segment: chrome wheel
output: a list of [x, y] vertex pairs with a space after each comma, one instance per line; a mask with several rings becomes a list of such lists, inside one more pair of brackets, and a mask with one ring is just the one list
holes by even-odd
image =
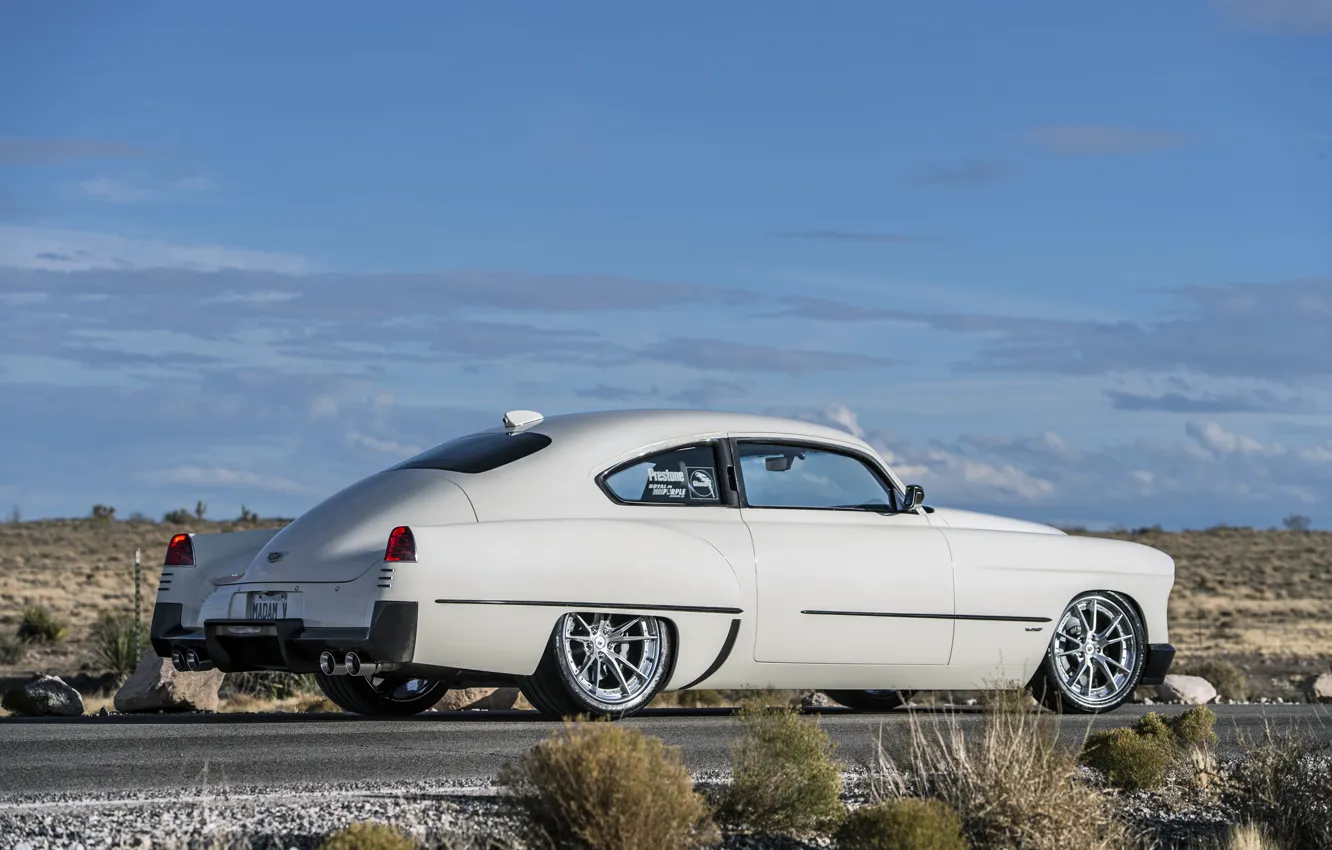
[[1085, 709], [1093, 710], [1120, 704], [1127, 698], [1139, 675], [1142, 658], [1142, 630], [1138, 615], [1115, 594], [1093, 593], [1077, 598], [1063, 614], [1053, 636], [1049, 652], [1049, 665], [1065, 698]]
[[633, 708], [647, 701], [659, 687], [665, 673], [664, 662], [668, 656], [669, 632], [658, 618], [633, 615], [573, 613], [563, 616], [557, 631], [556, 651], [563, 678], [589, 706], [600, 710], [615, 711]]

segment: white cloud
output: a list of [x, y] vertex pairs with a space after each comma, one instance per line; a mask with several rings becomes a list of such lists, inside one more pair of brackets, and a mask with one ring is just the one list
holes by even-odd
[[139, 203], [158, 199], [161, 195], [157, 191], [136, 186], [117, 179], [104, 177], [85, 180], [74, 185], [77, 190], [92, 197], [112, 203], [121, 204]]
[[214, 245], [181, 245], [155, 239], [137, 239], [106, 233], [52, 229], [37, 227], [0, 225], [0, 266], [51, 271], [69, 271], [145, 269], [182, 269], [211, 272], [225, 270], [300, 274], [310, 271], [309, 261], [296, 255]]
[[395, 441], [379, 439], [352, 429], [347, 434], [347, 440], [350, 444], [366, 448], [376, 452], [397, 455], [405, 457], [416, 455], [422, 452], [423, 448], [415, 445], [400, 443]]
[[281, 493], [310, 493], [312, 488], [286, 478], [253, 472], [216, 467], [207, 468], [184, 465], [146, 473], [142, 477], [151, 484], [179, 484], [205, 486], [242, 487]]
[[1186, 434], [1203, 447], [1215, 455], [1221, 456], [1233, 454], [1267, 456], [1278, 456], [1286, 454], [1286, 450], [1278, 444], [1266, 445], [1255, 439], [1227, 430], [1218, 423], [1210, 421], [1191, 421], [1186, 426]]

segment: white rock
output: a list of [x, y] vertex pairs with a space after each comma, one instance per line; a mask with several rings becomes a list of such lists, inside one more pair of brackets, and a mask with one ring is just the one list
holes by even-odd
[[48, 716], [78, 716], [83, 714], [84, 708], [81, 694], [58, 677], [42, 675], [21, 686], [10, 690], [3, 695], [2, 707], [19, 716], [39, 717]]
[[1217, 689], [1203, 677], [1171, 674], [1166, 676], [1162, 684], [1157, 686], [1158, 697], [1164, 701], [1177, 701], [1182, 704], [1195, 705], [1207, 704], [1216, 701], [1218, 697]]
[[218, 692], [225, 674], [217, 670], [201, 672], [178, 672], [169, 659], [163, 659], [150, 649], [140, 660], [134, 672], [116, 694], [113, 701], [116, 710], [124, 713], [158, 711], [216, 711], [219, 703]]
[[1308, 689], [1308, 695], [1311, 701], [1315, 702], [1326, 703], [1332, 702], [1332, 672], [1325, 672], [1310, 682]]

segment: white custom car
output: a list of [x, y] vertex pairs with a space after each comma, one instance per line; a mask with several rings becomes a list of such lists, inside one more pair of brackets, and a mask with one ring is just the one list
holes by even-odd
[[1056, 711], [1099, 712], [1120, 706], [1139, 684], [1160, 683], [1175, 654], [1167, 635], [1167, 601], [1174, 577], [1174, 561], [1157, 550], [1128, 542], [1068, 535], [1046, 525], [924, 505], [921, 487], [904, 485], [868, 444], [841, 431], [797, 421], [742, 414], [682, 411], [610, 412], [550, 417], [513, 410], [497, 428], [450, 441], [339, 491], [283, 529], [175, 536], [168, 547], [150, 634], [156, 651], [183, 669], [314, 671], [327, 697], [348, 711], [371, 715], [413, 714], [428, 709], [451, 687], [517, 685], [536, 708], [553, 716], [631, 714], [662, 691], [698, 688], [796, 688], [822, 690], [842, 705], [866, 711], [894, 708], [916, 690], [978, 689], [1004, 682], [1026, 684]]

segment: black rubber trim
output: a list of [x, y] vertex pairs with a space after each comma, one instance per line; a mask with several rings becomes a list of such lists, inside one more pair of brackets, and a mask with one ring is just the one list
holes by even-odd
[[950, 614], [901, 613], [819, 610], [801, 610], [802, 614], [815, 615], [923, 619], [935, 619], [961, 621], [984, 621], [1003, 622], [1048, 623], [1052, 622], [1051, 618], [995, 615]]
[[150, 643], [157, 654], [161, 657], [169, 658], [171, 653], [171, 646], [169, 638], [186, 634], [186, 630], [182, 628], [183, 603], [169, 603], [157, 602], [154, 607], [150, 630]]
[[681, 690], [687, 690], [695, 687], [713, 675], [725, 662], [733, 650], [738, 634], [741, 623], [741, 619], [732, 619], [728, 633], [718, 654], [710, 666], [706, 669], [702, 675], [682, 687]]
[[1171, 644], [1148, 644], [1147, 658], [1139, 684], [1144, 685], [1158, 685], [1162, 683], [1173, 661], [1176, 651]]
[[436, 599], [436, 604], [475, 605], [497, 605], [570, 608], [581, 609], [606, 609], [617, 610], [630, 609], [634, 610], [724, 614], [737, 615], [743, 613], [742, 609], [725, 607], [673, 605], [650, 605], [627, 603], [602, 603], [567, 601], [484, 600], [464, 599]]

